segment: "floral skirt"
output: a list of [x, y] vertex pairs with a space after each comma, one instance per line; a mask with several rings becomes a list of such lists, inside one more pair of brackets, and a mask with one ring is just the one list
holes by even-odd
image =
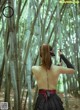
[[46, 90], [40, 89], [38, 95], [34, 109], [35, 110], [64, 110], [63, 105], [63, 103], [60, 98], [56, 93], [56, 90]]

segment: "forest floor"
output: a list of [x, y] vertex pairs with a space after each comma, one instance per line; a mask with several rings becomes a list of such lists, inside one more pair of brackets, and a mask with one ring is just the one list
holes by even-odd
[[[65, 110], [80, 110], [80, 98], [79, 97], [74, 97], [73, 95], [69, 94], [67, 95], [67, 99], [68, 99], [68, 105], [70, 106], [67, 108], [65, 103], [65, 97], [64, 94], [60, 93], [58, 94], [61, 97], [61, 99], [63, 101], [63, 106], [64, 106]], [[0, 92], [0, 102], [3, 102], [4, 101], [4, 91], [2, 91]], [[10, 96], [11, 98], [10, 99], [11, 99], [11, 103], [13, 103], [14, 102], [14, 99], [13, 99], [13, 94], [10, 94]], [[24, 95], [24, 98], [23, 99], [25, 100], [25, 95]], [[25, 91], [26, 92], [26, 91]], [[25, 94], [26, 94], [26, 93]], [[12, 99], [13, 99], [13, 100]], [[12, 104], [13, 105], [13, 104]]]
[[67, 95], [68, 103], [68, 107], [66, 107], [65, 98], [64, 94], [59, 94], [59, 97], [60, 95], [62, 102], [63, 100], [63, 105], [65, 109], [66, 110], [80, 110], [80, 97], [74, 97], [73, 95], [69, 94]]

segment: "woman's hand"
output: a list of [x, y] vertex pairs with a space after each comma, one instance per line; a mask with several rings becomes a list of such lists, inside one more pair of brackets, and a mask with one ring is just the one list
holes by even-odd
[[60, 49], [58, 52], [59, 56], [63, 53], [62, 52]]

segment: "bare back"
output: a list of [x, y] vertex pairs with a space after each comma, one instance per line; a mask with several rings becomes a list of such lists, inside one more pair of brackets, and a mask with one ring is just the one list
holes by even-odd
[[[42, 66], [34, 66], [32, 67], [32, 71], [34, 76], [37, 81], [38, 87], [40, 89], [50, 89], [51, 90], [52, 89], [56, 89], [57, 81], [58, 83], [58, 78], [60, 73], [74, 73], [74, 69], [67, 68], [65, 67], [52, 65], [50, 69], [51, 70], [47, 70]], [[49, 88], [48, 88], [48, 84], [49, 84]]]

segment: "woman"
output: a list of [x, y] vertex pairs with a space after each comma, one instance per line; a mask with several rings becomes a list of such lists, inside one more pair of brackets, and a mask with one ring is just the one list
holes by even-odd
[[40, 66], [32, 66], [32, 71], [34, 76], [37, 81], [39, 92], [38, 90], [38, 95], [35, 106], [34, 110], [64, 110], [61, 99], [60, 98], [56, 93], [56, 86], [58, 82], [59, 73], [60, 74], [62, 73], [63, 74], [67, 73], [65, 74], [70, 74], [74, 73], [74, 68], [72, 64], [67, 60], [61, 52], [59, 52], [60, 58], [66, 63], [67, 67], [53, 65], [52, 62], [51, 57], [54, 56], [55, 56], [55, 55], [50, 46], [46, 44], [43, 44], [40, 48], [40, 55], [42, 63]]

